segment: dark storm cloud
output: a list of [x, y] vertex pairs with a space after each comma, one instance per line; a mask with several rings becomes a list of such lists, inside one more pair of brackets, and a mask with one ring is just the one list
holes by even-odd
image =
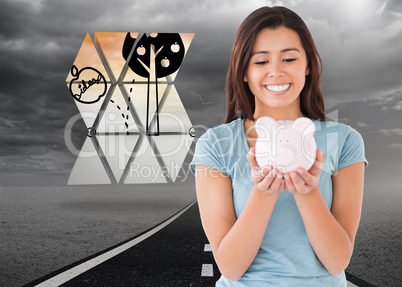
[[[226, 48], [221, 48], [219, 51], [211, 48], [205, 49], [210, 56], [204, 61], [200, 61], [200, 56], [196, 54], [192, 55], [192, 48], [196, 47], [198, 35], [196, 35], [194, 46], [190, 46], [189, 52], [185, 59], [176, 79], [175, 85], [178, 91], [189, 116], [193, 123], [201, 124], [209, 126], [215, 125], [223, 121], [223, 114], [222, 112], [225, 108], [225, 100], [224, 91], [226, 72], [228, 66], [230, 51], [229, 44]], [[206, 113], [211, 116], [205, 117]]]
[[396, 17], [397, 16], [393, 13], [401, 13], [402, 11], [402, 2], [398, 0], [387, 0], [389, 1], [384, 1], [385, 3], [384, 8], [384, 12], [387, 13], [392, 14]]
[[386, 94], [396, 90], [402, 89], [399, 76], [402, 65], [402, 60], [399, 56], [402, 52], [402, 19], [399, 7], [390, 1], [375, 0], [359, 1], [308, 1], [281, 1], [300, 14], [307, 24], [312, 34], [323, 61], [323, 73], [322, 84], [327, 106], [331, 106], [341, 103]]
[[366, 156], [369, 162], [369, 166], [366, 170], [366, 175], [371, 184], [373, 179], [378, 180], [384, 180], [384, 184], [391, 186], [397, 186], [401, 184], [400, 171], [400, 164], [402, 161], [402, 130], [400, 125], [402, 108], [402, 92], [395, 92], [385, 96], [358, 101], [349, 102], [334, 106], [329, 112], [336, 114], [339, 122], [347, 124], [353, 127], [360, 132], [365, 142]]
[[[3, 165], [2, 177], [17, 171], [22, 174], [24, 168], [30, 170], [29, 166], [39, 174], [42, 167], [46, 176], [57, 170], [60, 179], [62, 172], [67, 179], [74, 157], [65, 145], [64, 130], [69, 119], [79, 112], [66, 87], [65, 80], [87, 32], [93, 37], [94, 32], [118, 31], [147, 32], [171, 32], [196, 33], [176, 79], [175, 85], [193, 125], [212, 126], [223, 123], [226, 101], [224, 93], [225, 79], [233, 40], [239, 24], [252, 10], [263, 5], [285, 5], [299, 13], [310, 28], [324, 62], [323, 87], [326, 102], [329, 107], [339, 107], [341, 103], [363, 101], [375, 96], [382, 99], [400, 89], [402, 38], [401, 8], [400, 1], [359, 1], [359, 17], [353, 17], [357, 12], [349, 9], [351, 1], [297, 1], [185, 1], [181, 0], [167, 1], [121, 1], [114, 3], [107, 1], [40, 1], [17, 0], [1, 2], [0, 33], [0, 124], [0, 161]], [[86, 137], [86, 127], [81, 120], [72, 130], [73, 143], [79, 149]], [[382, 126], [392, 124], [384, 110], [378, 108]], [[354, 114], [361, 117], [371, 107], [367, 103], [356, 110]], [[364, 119], [353, 123], [367, 129]]]

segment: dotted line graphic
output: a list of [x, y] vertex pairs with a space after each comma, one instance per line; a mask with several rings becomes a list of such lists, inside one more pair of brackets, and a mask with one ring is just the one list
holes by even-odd
[[[128, 123], [130, 111], [129, 102], [131, 101], [131, 97], [128, 97], [128, 103], [126, 109], [127, 113], [126, 115], [123, 111], [121, 115], [122, 115], [123, 119], [125, 119], [125, 128], [127, 129], [126, 134], [129, 135], [129, 131], [128, 130], [129, 126]], [[118, 105], [117, 104], [117, 109], [119, 110], [123, 109]], [[110, 99], [110, 102], [114, 104], [115, 103], [114, 100]], [[133, 79], [132, 83], [136, 82], [135, 81], [135, 79]], [[132, 92], [132, 88], [130, 88], [130, 93]]]

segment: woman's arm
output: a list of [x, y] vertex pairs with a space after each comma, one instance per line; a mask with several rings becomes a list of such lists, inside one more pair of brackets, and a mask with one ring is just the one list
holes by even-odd
[[[355, 237], [359, 223], [362, 205], [364, 177], [364, 162], [359, 162], [340, 169], [337, 174], [332, 176], [333, 184], [333, 199], [331, 211], [329, 210], [317, 186], [307, 193], [294, 192], [294, 197], [301, 215], [311, 244], [316, 254], [322, 263], [331, 274], [337, 274], [342, 271], [348, 266], [353, 250]], [[301, 176], [307, 184], [303, 184], [298, 177], [292, 179], [295, 189], [303, 190], [311, 179], [311, 174], [305, 171]]]
[[[275, 170], [271, 171], [266, 170], [261, 178], [265, 178], [254, 185], [248, 200], [239, 218], [236, 218], [233, 204], [232, 187], [231, 179], [223, 173], [215, 169], [206, 166], [196, 165], [196, 186], [198, 203], [203, 227], [212, 249], [215, 260], [222, 274], [230, 280], [235, 281], [239, 279], [249, 267], [254, 259], [259, 249], [265, 233], [266, 228], [275, 205], [279, 193], [284, 190], [284, 183], [281, 173], [278, 177]], [[259, 187], [265, 186], [267, 190], [261, 190]]]

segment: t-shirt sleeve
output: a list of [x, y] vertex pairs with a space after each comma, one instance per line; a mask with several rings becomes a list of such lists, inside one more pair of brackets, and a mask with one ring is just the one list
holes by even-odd
[[214, 132], [210, 129], [202, 135], [197, 141], [193, 158], [190, 164], [190, 168], [194, 171], [196, 165], [201, 165], [211, 167], [220, 171], [224, 173], [229, 176], [231, 176], [225, 164], [224, 163], [224, 159], [222, 151], [220, 151], [219, 142]]
[[365, 151], [364, 142], [362, 137], [359, 132], [352, 128], [350, 128], [347, 133], [345, 141], [340, 154], [337, 170], [352, 164], [363, 161], [365, 167], [369, 164], [365, 156]]

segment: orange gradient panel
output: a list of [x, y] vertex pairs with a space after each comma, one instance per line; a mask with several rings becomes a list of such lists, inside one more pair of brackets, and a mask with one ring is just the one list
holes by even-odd
[[[117, 81], [121, 73], [126, 62], [122, 55], [122, 49], [127, 32], [95, 32], [95, 43], [104, 61], [106, 68], [111, 76], [113, 82]], [[138, 32], [134, 33], [130, 33], [133, 38], [137, 38], [139, 33]]]
[[[110, 81], [109, 77], [107, 73], [97, 52], [93, 42], [88, 32], [76, 57], [74, 64], [79, 70], [81, 70], [86, 67], [91, 67], [97, 70], [104, 76], [107, 81]], [[73, 79], [73, 77], [70, 72], [67, 77], [66, 81], [69, 82]]]

